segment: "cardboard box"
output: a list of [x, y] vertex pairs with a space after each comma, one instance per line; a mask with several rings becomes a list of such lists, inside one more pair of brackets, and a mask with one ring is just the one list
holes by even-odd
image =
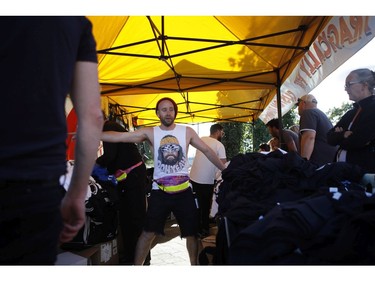
[[63, 251], [63, 250], [58, 254], [57, 259], [55, 265], [87, 265], [91, 263], [90, 261], [90, 257], [95, 254], [98, 250], [99, 249], [95, 246], [89, 248], [78, 251]]
[[113, 240], [99, 244], [95, 246], [98, 250], [91, 256], [89, 260], [89, 264], [94, 265], [118, 265], [119, 263], [118, 247], [117, 242], [117, 238], [113, 239]]
[[58, 253], [57, 259], [55, 263], [55, 265], [87, 265], [88, 263], [88, 259], [84, 257], [78, 255], [71, 252], [63, 252], [59, 254]]

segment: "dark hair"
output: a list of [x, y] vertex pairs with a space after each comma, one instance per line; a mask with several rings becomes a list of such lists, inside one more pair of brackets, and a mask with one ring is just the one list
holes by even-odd
[[262, 143], [259, 145], [259, 149], [261, 149], [265, 151], [270, 151], [270, 145], [269, 145], [266, 143]]
[[269, 121], [266, 125], [268, 127], [272, 127], [270, 128], [276, 127], [274, 128], [279, 129], [279, 122], [277, 118], [275, 119], [273, 119]]
[[161, 102], [166, 100], [170, 101], [173, 105], [175, 113], [175, 117], [177, 116], [178, 110], [177, 103], [176, 105], [175, 101], [170, 98], [166, 97], [162, 98], [157, 102], [155, 110], [155, 113], [157, 113], [159, 105]]
[[213, 124], [210, 128], [210, 134], [213, 134], [218, 131], [222, 131], [223, 129], [223, 127], [219, 124]]
[[361, 82], [365, 82], [368, 84], [368, 88], [371, 94], [374, 94], [375, 82], [375, 72], [370, 70], [371, 69], [364, 68], [362, 69], [357, 69], [350, 72], [356, 74], [358, 78]]
[[129, 131], [126, 129], [118, 123], [117, 122], [113, 120], [108, 120], [110, 121], [106, 121], [103, 126], [103, 132], [108, 131], [125, 132]]

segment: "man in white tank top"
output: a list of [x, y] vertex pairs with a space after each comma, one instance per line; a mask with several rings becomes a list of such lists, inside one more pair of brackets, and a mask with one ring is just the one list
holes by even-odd
[[135, 260], [135, 265], [143, 265], [146, 257], [157, 234], [164, 234], [164, 226], [168, 216], [172, 211], [178, 222], [181, 233], [181, 237], [186, 238], [186, 243], [191, 265], [196, 265], [198, 256], [198, 242], [197, 238], [198, 232], [198, 213], [194, 198], [189, 181], [188, 163], [187, 158], [189, 144], [199, 150], [216, 166], [222, 171], [225, 167], [214, 151], [200, 139], [196, 132], [190, 127], [175, 124], [174, 122], [178, 111], [176, 103], [171, 98], [163, 98], [156, 104], [156, 113], [161, 123], [159, 126], [153, 128], [149, 127], [142, 128], [133, 132], [103, 132], [102, 136], [102, 140], [108, 142], [132, 142], [136, 143], [147, 141], [152, 148], [154, 155], [154, 164], [153, 187], [149, 198], [146, 222], [142, 233], [138, 240], [136, 249]]

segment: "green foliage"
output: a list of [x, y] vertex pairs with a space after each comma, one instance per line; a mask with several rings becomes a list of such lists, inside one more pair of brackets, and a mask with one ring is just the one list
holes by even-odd
[[222, 139], [222, 142], [226, 150], [227, 159], [229, 160], [231, 159], [238, 154], [242, 152], [243, 141], [244, 137], [245, 127], [243, 123], [233, 122], [223, 122], [225, 123], [220, 123], [223, 127], [224, 133], [225, 131], [225, 135]]
[[330, 108], [326, 114], [331, 121], [334, 126], [341, 118], [346, 112], [352, 108], [352, 103], [350, 102], [343, 102], [341, 106], [342, 107], [333, 107], [331, 110]]
[[[255, 122], [251, 123], [243, 123], [233, 122], [219, 123], [224, 127], [225, 136], [222, 140], [222, 142], [226, 148], [227, 158], [230, 159], [237, 155], [241, 153], [246, 153], [250, 152], [257, 151], [260, 144], [264, 142], [268, 142], [271, 137], [269, 133], [268, 129], [264, 123], [258, 118]], [[283, 116], [282, 120], [284, 128], [288, 128], [294, 124], [298, 124], [297, 115], [296, 110], [291, 110]]]
[[253, 147], [252, 151], [257, 151], [260, 144], [262, 143], [266, 143], [270, 140], [272, 136], [269, 133], [268, 129], [263, 122], [259, 119], [258, 119], [254, 122], [253, 139]]
[[289, 111], [282, 117], [282, 120], [283, 128], [290, 128], [290, 127], [299, 123], [299, 118], [298, 113], [296, 109], [293, 109]]

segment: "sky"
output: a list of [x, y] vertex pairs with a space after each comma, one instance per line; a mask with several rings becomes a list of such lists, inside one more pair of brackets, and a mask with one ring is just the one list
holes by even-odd
[[325, 112], [334, 107], [339, 107], [345, 102], [349, 102], [348, 96], [344, 89], [345, 80], [350, 71], [360, 68], [368, 68], [371, 70], [375, 71], [375, 59], [374, 55], [375, 47], [375, 39], [373, 39], [368, 43], [354, 55], [339, 67], [324, 80], [314, 89], [309, 93], [315, 96], [318, 102], [318, 108]]

